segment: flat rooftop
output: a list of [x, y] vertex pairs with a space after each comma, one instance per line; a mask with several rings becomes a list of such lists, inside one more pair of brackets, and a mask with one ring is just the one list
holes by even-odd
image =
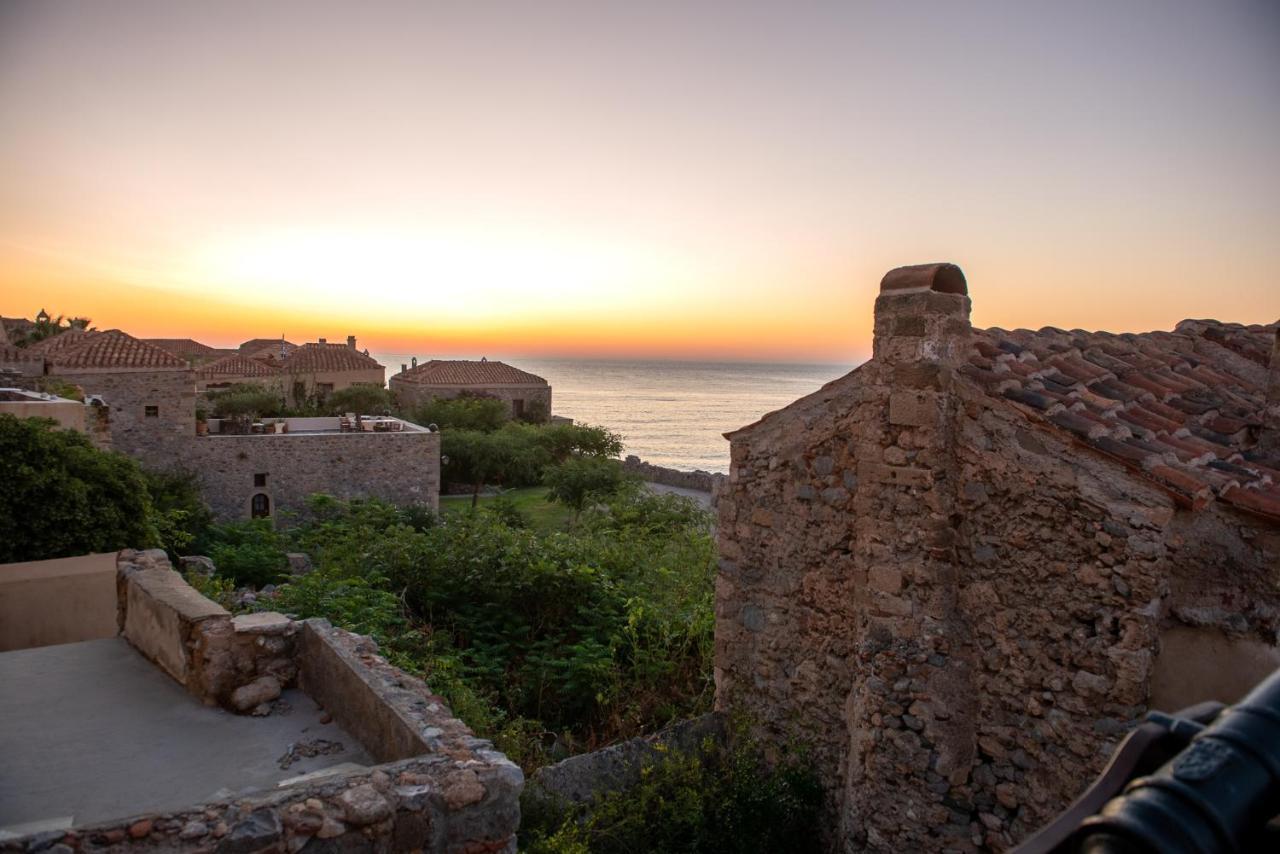
[[360, 420], [335, 417], [268, 418], [255, 423], [251, 433], [238, 433], [222, 432], [223, 419], [210, 419], [206, 438], [215, 438], [229, 436], [291, 436], [335, 434], [364, 435], [431, 432], [425, 427], [402, 419], [387, 416], [361, 416]]
[[186, 807], [233, 796], [269, 790], [286, 781], [326, 769], [376, 764], [358, 741], [335, 723], [321, 723], [323, 710], [301, 690], [285, 690], [275, 711], [267, 717], [238, 716], [219, 708], [205, 706], [120, 637], [0, 653], [0, 838]]

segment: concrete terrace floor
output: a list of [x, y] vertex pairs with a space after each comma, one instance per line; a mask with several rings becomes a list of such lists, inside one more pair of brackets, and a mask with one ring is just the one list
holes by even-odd
[[[375, 764], [358, 742], [335, 723], [320, 724], [321, 709], [305, 694], [294, 689], [282, 695], [293, 711], [254, 718], [203, 705], [120, 638], [0, 653], [0, 837], [187, 807], [230, 795], [273, 788], [281, 781], [345, 763]], [[320, 738], [343, 744], [344, 751], [299, 759], [284, 770], [279, 763], [294, 743]]]

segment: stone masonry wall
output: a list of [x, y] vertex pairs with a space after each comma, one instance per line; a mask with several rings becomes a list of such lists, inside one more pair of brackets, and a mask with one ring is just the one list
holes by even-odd
[[807, 741], [827, 788], [833, 850], [1004, 850], [1066, 806], [1102, 767], [1120, 738], [1145, 711], [1161, 627], [1203, 619], [1209, 628], [1275, 642], [1280, 537], [1231, 510], [1180, 510], [1168, 495], [1028, 421], [1026, 414], [958, 380], [953, 370], [967, 334], [968, 296], [928, 287], [885, 288], [876, 306], [876, 347], [873, 362], [731, 437], [731, 472], [719, 504], [720, 567], [716, 595], [717, 709], [748, 712], [768, 737]]
[[[218, 519], [249, 519], [251, 498], [260, 492], [269, 496], [273, 518], [283, 510], [303, 510], [306, 497], [314, 493], [326, 493], [340, 498], [375, 497], [399, 504], [423, 503], [435, 508], [438, 504], [440, 465], [440, 433], [404, 431], [395, 433], [287, 434], [199, 437], [191, 442], [186, 465], [199, 473], [204, 496]], [[266, 474], [266, 486], [255, 487], [255, 474]]]
[[518, 399], [524, 400], [525, 412], [529, 413], [532, 403], [541, 403], [549, 416], [552, 412], [552, 389], [550, 385], [537, 386], [519, 385], [470, 386], [463, 388], [455, 386], [432, 386], [400, 381], [393, 375], [387, 383], [401, 408], [409, 409], [434, 399], [450, 399], [469, 394], [494, 398], [511, 403], [514, 416], [514, 401]]
[[710, 493], [715, 493], [716, 485], [726, 479], [726, 475], [699, 470], [689, 471], [660, 466], [649, 463], [634, 455], [629, 455], [624, 459], [623, 466], [626, 471], [639, 475], [646, 482], [655, 483]]
[[[112, 448], [139, 459], [146, 467], [162, 469], [185, 466], [188, 439], [195, 436], [195, 385], [193, 372], [188, 370], [148, 371], [114, 370], [110, 372], [55, 372], [59, 378], [80, 386], [89, 394], [100, 395], [110, 408], [109, 427]], [[146, 406], [157, 406], [157, 416], [146, 417]]]

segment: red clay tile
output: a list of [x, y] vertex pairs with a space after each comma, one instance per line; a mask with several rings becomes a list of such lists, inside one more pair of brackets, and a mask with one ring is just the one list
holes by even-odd
[[1274, 489], [1264, 490], [1236, 486], [1224, 491], [1221, 497], [1227, 502], [1247, 510], [1280, 520], [1280, 494]]

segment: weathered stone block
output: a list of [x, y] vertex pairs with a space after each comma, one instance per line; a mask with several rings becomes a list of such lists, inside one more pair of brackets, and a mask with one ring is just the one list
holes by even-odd
[[927, 487], [933, 484], [933, 471], [929, 469], [903, 466], [899, 467], [891, 466], [880, 463], [864, 462], [859, 465], [858, 477], [863, 480], [881, 484], [914, 487]]
[[894, 391], [889, 398], [889, 420], [891, 424], [916, 427], [933, 425], [938, 422], [941, 409], [941, 402], [938, 394], [916, 391]]
[[868, 571], [868, 585], [871, 589], [892, 594], [899, 592], [903, 584], [903, 572], [899, 567], [891, 566], [873, 566]]

